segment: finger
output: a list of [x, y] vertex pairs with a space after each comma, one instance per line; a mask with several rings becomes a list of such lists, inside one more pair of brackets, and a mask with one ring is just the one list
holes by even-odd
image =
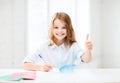
[[48, 71], [52, 69], [46, 66], [43, 66], [42, 71], [48, 72]]
[[52, 70], [52, 66], [48, 64], [45, 64], [45, 66], [51, 68]]
[[89, 39], [89, 34], [87, 34], [86, 37], [86, 41], [90, 40]]
[[87, 42], [86, 44], [86, 48], [90, 50], [92, 49], [92, 43], [91, 42]]
[[43, 71], [48, 72], [50, 70], [48, 68], [44, 67]]

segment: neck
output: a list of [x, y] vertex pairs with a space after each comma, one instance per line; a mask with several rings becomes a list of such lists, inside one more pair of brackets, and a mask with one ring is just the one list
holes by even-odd
[[55, 40], [55, 44], [58, 46], [59, 46], [65, 42], [63, 40], [59, 41], [61, 40]]

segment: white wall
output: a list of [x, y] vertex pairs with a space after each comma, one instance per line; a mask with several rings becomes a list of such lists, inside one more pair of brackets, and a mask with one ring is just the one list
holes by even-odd
[[26, 35], [25, 37], [26, 25], [26, 4], [25, 0], [0, 0], [0, 68], [6, 68], [17, 67], [21, 67], [21, 63], [25, 54], [25, 39]]
[[102, 62], [103, 67], [112, 68], [110, 67], [120, 68], [120, 37], [119, 39], [120, 31], [120, 0], [102, 0], [102, 28], [101, 26], [102, 32], [101, 31], [102, 35], [101, 33], [102, 39], [102, 51], [103, 55], [102, 60], [103, 64]]
[[27, 42], [26, 40], [27, 44], [26, 42], [27, 46], [27, 54], [30, 54], [36, 51], [40, 46], [42, 44], [46, 41], [47, 41], [48, 34], [45, 33], [48, 33], [48, 12], [50, 12], [46, 9], [48, 9], [48, 3], [47, 1], [49, 0], [28, 0], [27, 7], [28, 11], [27, 9]]
[[91, 3], [90, 10], [91, 12], [91, 29], [90, 29], [91, 31], [93, 43], [93, 59], [99, 63], [96, 64], [100, 66], [97, 67], [108, 68], [120, 68], [120, 55], [119, 57], [120, 53], [119, 51], [120, 47], [120, 39], [118, 37], [120, 34], [120, 15], [119, 17], [120, 13], [120, 0], [92, 0], [90, 1]]
[[102, 56], [101, 47], [102, 49], [101, 42], [101, 3], [102, 5], [101, 0], [90, 0], [90, 9], [89, 7], [90, 11], [89, 9], [90, 13], [90, 29], [89, 29], [91, 34], [90, 37], [91, 35], [91, 40], [93, 44], [92, 57], [92, 61], [91, 62], [86, 64], [82, 64], [82, 67], [85, 68], [101, 68], [102, 67], [101, 60]]

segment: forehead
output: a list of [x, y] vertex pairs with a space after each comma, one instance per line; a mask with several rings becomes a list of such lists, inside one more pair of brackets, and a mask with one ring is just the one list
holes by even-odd
[[63, 20], [58, 19], [54, 20], [54, 23], [52, 24], [57, 25], [61, 25], [65, 26], [66, 24]]

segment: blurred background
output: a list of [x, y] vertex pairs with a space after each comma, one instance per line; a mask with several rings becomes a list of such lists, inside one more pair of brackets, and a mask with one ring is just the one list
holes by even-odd
[[81, 64], [80, 68], [120, 68], [120, 51], [119, 53], [120, 45], [120, 40], [118, 36], [120, 35], [120, 0], [0, 0], [0, 68], [21, 68], [22, 64], [22, 62], [25, 56], [31, 54], [37, 50], [41, 44], [48, 40], [48, 31], [51, 19], [54, 13], [59, 12], [66, 12], [71, 18], [76, 35], [77, 40], [82, 47], [84, 48], [84, 41], [87, 33], [91, 34], [90, 35], [90, 39], [93, 43], [93, 49], [92, 51], [93, 55], [92, 62], [88, 63]]

